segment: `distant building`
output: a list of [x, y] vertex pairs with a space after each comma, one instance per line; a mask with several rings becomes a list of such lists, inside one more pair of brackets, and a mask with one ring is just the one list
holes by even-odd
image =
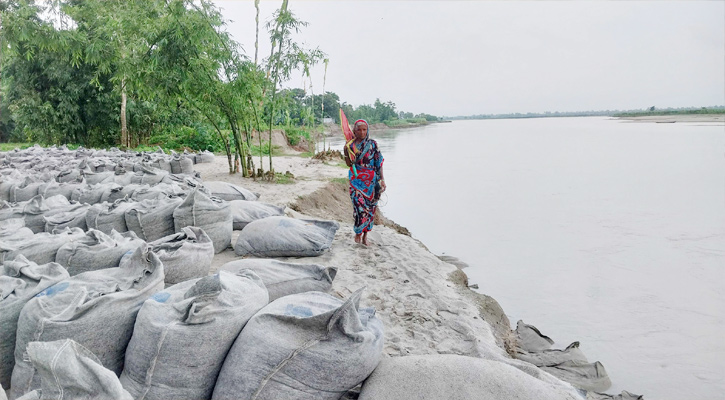
[[325, 117], [327, 118], [323, 118], [323, 123], [326, 124], [330, 124], [334, 122], [333, 118]]

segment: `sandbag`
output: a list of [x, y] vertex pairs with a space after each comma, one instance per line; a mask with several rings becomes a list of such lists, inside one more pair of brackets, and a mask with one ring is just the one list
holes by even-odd
[[517, 347], [515, 356], [516, 358], [530, 363], [540, 367], [543, 366], [551, 366], [559, 364], [566, 361], [574, 360], [586, 363], [588, 362], [585, 356], [579, 348], [580, 342], [574, 342], [563, 350], [553, 349], [544, 350], [532, 352], [528, 352]]
[[207, 276], [210, 270], [214, 252], [213, 242], [201, 228], [195, 227], [183, 227], [180, 232], [170, 235], [149, 243], [153, 251], [159, 258], [164, 266], [165, 278], [165, 284], [170, 285], [196, 278]]
[[588, 391], [586, 394], [586, 400], [644, 400], [644, 396], [640, 395], [634, 394], [625, 390], [623, 390], [619, 395], [613, 395]]
[[84, 178], [89, 185], [94, 185], [108, 181], [112, 181], [115, 172], [109, 171], [101, 172], [97, 173], [84, 170], [82, 172]]
[[171, 173], [176, 174], [185, 174], [190, 175], [194, 173], [193, 166], [193, 161], [185, 156], [179, 155], [175, 155], [170, 161]]
[[230, 183], [218, 181], [209, 181], [203, 183], [203, 186], [210, 192], [212, 196], [220, 198], [227, 201], [240, 200], [257, 201], [260, 195], [252, 192], [239, 186]]
[[117, 268], [86, 272], [67, 279], [46, 289], [28, 302], [21, 312], [18, 322], [15, 355], [15, 368], [12, 375], [11, 392], [13, 398], [40, 387], [39, 376], [27, 360], [26, 347], [30, 341], [48, 342], [67, 338], [72, 339], [96, 354], [103, 365], [118, 375], [122, 372], [125, 350], [131, 337], [136, 316], [143, 302], [157, 292], [163, 289], [163, 266], [148, 246], [139, 248]]
[[161, 182], [168, 174], [168, 172], [159, 169], [153, 168], [141, 167], [131, 178], [131, 183], [136, 184], [144, 184], [155, 185]]
[[197, 163], [210, 163], [214, 162], [215, 157], [214, 153], [211, 152], [207, 150], [197, 154], [196, 157]]
[[4, 219], [0, 225], [0, 262], [2, 262], [3, 254], [10, 251], [16, 250], [17, 246], [33, 237], [33, 231], [25, 227], [23, 218]]
[[535, 378], [510, 365], [501, 362], [451, 354], [395, 357], [383, 359], [370, 377], [365, 381], [358, 400], [427, 399], [468, 400], [470, 399], [487, 400], [519, 399], [524, 400], [583, 400], [575, 389], [564, 383], [558, 386]]
[[71, 200], [91, 205], [103, 202], [102, 198], [108, 193], [111, 193], [114, 189], [117, 191], [123, 188], [119, 185], [111, 182], [109, 183], [105, 183], [85, 186], [74, 190], [71, 196]]
[[61, 171], [56, 178], [56, 181], [60, 183], [68, 183], [80, 181], [83, 178], [80, 170], [76, 168], [72, 168]]
[[14, 248], [10, 250], [0, 252], [0, 261], [14, 260], [20, 253], [29, 260], [39, 264], [44, 264], [54, 262], [58, 249], [66, 243], [82, 238], [85, 234], [80, 228], [67, 228], [53, 233], [49, 233], [45, 232], [36, 234], [27, 240], [16, 244]]
[[69, 200], [71, 199], [72, 195], [76, 189], [84, 187], [86, 183], [59, 183], [54, 180], [43, 184], [39, 187], [38, 194], [42, 195], [46, 198], [57, 195], [61, 195]]
[[143, 246], [145, 242], [137, 237], [134, 232], [119, 233], [113, 230], [109, 236], [98, 230], [90, 229], [84, 237], [61, 246], [58, 250], [55, 261], [67, 269], [68, 273], [72, 276], [85, 272], [117, 267], [125, 254], [134, 252], [139, 246]]
[[125, 212], [135, 205], [135, 203], [124, 199], [120, 199], [111, 204], [107, 203], [97, 204], [89, 208], [86, 214], [86, 223], [88, 229], [95, 229], [107, 234], [109, 234], [114, 230], [121, 233], [129, 231], [125, 219]]
[[251, 255], [261, 257], [295, 257], [318, 256], [331, 246], [332, 241], [339, 226], [338, 222], [330, 221], [294, 219], [289, 217], [279, 216], [274, 216], [251, 222], [242, 230], [234, 247], [236, 254], [240, 256]]
[[578, 388], [598, 392], [603, 392], [611, 387], [611, 381], [603, 365], [598, 361], [591, 363], [585, 361], [569, 360], [553, 366], [542, 366], [541, 369], [560, 379], [569, 383]]
[[255, 259], [251, 258], [228, 262], [220, 267], [220, 270], [236, 273], [248, 269], [254, 271], [262, 280], [269, 293], [270, 302], [284, 296], [312, 291], [329, 292], [338, 269], [334, 267], [326, 267], [316, 264], [300, 264], [284, 262], [272, 259]]
[[229, 399], [338, 399], [347, 391], [363, 381], [377, 366], [382, 356], [383, 340], [383, 326], [372, 308], [358, 308], [362, 289], [356, 292], [346, 301], [318, 292], [311, 292], [283, 297], [271, 303], [256, 314], [246, 325], [230, 350], [220, 372], [212, 398], [216, 400]]
[[255, 220], [273, 216], [283, 216], [285, 207], [280, 207], [270, 204], [262, 203], [254, 201], [237, 200], [229, 201], [233, 220], [233, 230], [241, 230], [249, 223]]
[[88, 349], [70, 339], [64, 339], [50, 342], [32, 342], [28, 344], [27, 353], [32, 364], [40, 377], [41, 387], [22, 396], [17, 400], [65, 400], [88, 399], [121, 400], [133, 400], [132, 396], [122, 387], [120, 381], [113, 372], [103, 367], [100, 360]]
[[519, 339], [519, 346], [524, 350], [530, 352], [550, 349], [554, 342], [552, 339], [547, 336], [542, 334], [535, 326], [526, 324], [522, 320], [518, 320], [515, 332]]
[[165, 183], [163, 182], [153, 186], [144, 185], [144, 187], [139, 188], [132, 193], [131, 198], [135, 201], [151, 200], [156, 199], [161, 199], [169, 197], [178, 196], [180, 197], [185, 194], [181, 189], [181, 188], [174, 183]]
[[60, 265], [56, 263], [50, 263], [39, 265], [28, 260], [20, 254], [16, 259], [7, 261], [0, 266], [0, 385], [9, 389], [13, 367], [15, 363], [14, 358], [17, 324], [21, 310], [25, 304], [37, 294], [49, 287], [69, 277], [68, 272]]
[[115, 187], [104, 193], [101, 198], [101, 202], [107, 202], [112, 203], [119, 200], [126, 198], [131, 199], [135, 191], [144, 188], [148, 188], [148, 185], [136, 184], [129, 184], [123, 186]]
[[27, 177], [20, 183], [16, 184], [10, 188], [8, 197], [10, 202], [21, 202], [29, 200], [38, 194], [39, 187], [44, 183], [42, 182], [34, 182], [32, 178]]
[[22, 207], [22, 212], [26, 227], [30, 229], [35, 233], [45, 232], [46, 221], [45, 218], [65, 211], [70, 211], [72, 208], [70, 202], [63, 195], [57, 195], [46, 199], [41, 195], [37, 195], [27, 202]]
[[196, 188], [186, 198], [173, 212], [174, 225], [177, 233], [185, 226], [194, 226], [202, 228], [212, 241], [214, 246], [215, 253], [219, 253], [230, 246], [233, 228], [233, 224], [230, 207], [228, 203], [218, 198], [210, 197]]
[[217, 274], [174, 285], [146, 300], [138, 314], [133, 335], [126, 351], [125, 366], [120, 378], [123, 385], [135, 398], [154, 399], [210, 399], [219, 372], [229, 350], [240, 332], [249, 319], [268, 303], [268, 295], [263, 283], [252, 271], [245, 271], [235, 275], [222, 271]]
[[135, 232], [140, 238], [148, 242], [154, 241], [174, 233], [175, 232], [174, 225], [175, 223], [173, 213], [177, 206], [183, 201], [178, 198], [167, 198], [169, 199], [146, 200], [136, 203], [125, 212], [125, 219], [128, 230]]
[[86, 214], [90, 206], [86, 204], [74, 204], [60, 212], [47, 216], [43, 216], [46, 222], [45, 227], [45, 232], [52, 232], [68, 228], [78, 228], [82, 230], [87, 230], [86, 219]]

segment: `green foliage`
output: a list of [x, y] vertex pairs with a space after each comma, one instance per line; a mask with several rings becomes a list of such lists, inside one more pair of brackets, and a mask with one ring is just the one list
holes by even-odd
[[293, 146], [299, 144], [301, 138], [303, 137], [309, 141], [310, 139], [310, 133], [308, 129], [301, 128], [295, 127], [286, 127], [284, 130], [288, 143]]
[[278, 184], [294, 184], [295, 182], [293, 177], [289, 175], [276, 172], [274, 182]]
[[198, 124], [194, 127], [184, 126], [169, 126], [157, 133], [151, 136], [148, 141], [151, 146], [160, 146], [167, 149], [180, 150], [188, 149], [196, 151], [200, 151], [207, 150], [213, 152], [224, 152], [224, 146], [220, 138], [211, 131], [208, 126], [202, 124]]

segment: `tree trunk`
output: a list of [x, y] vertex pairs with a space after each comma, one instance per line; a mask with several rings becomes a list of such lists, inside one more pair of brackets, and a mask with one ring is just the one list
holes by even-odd
[[260, 14], [259, 4], [260, 0], [254, 0], [256, 12], [255, 19], [255, 53], [254, 60], [255, 68], [258, 64], [258, 59], [259, 37], [259, 12]]
[[125, 78], [123, 78], [121, 84], [121, 108], [120, 112], [121, 130], [121, 147], [130, 147], [128, 137], [126, 115], [126, 104], [127, 100], [125, 82]]

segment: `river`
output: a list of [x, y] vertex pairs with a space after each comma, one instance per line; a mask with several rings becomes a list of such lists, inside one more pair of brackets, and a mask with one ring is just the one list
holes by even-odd
[[722, 399], [725, 385], [725, 126], [712, 123], [638, 123], [601, 117], [455, 121], [413, 129], [373, 133], [385, 157], [384, 171], [388, 190], [381, 201], [384, 214], [407, 228], [435, 254], [454, 255], [471, 265], [465, 271], [480, 290], [498, 300], [514, 326], [519, 319], [536, 326], [556, 341], [556, 349], [578, 340], [589, 361], [602, 361], [614, 384], [608, 393], [618, 393], [623, 389], [643, 395], [648, 399]]

